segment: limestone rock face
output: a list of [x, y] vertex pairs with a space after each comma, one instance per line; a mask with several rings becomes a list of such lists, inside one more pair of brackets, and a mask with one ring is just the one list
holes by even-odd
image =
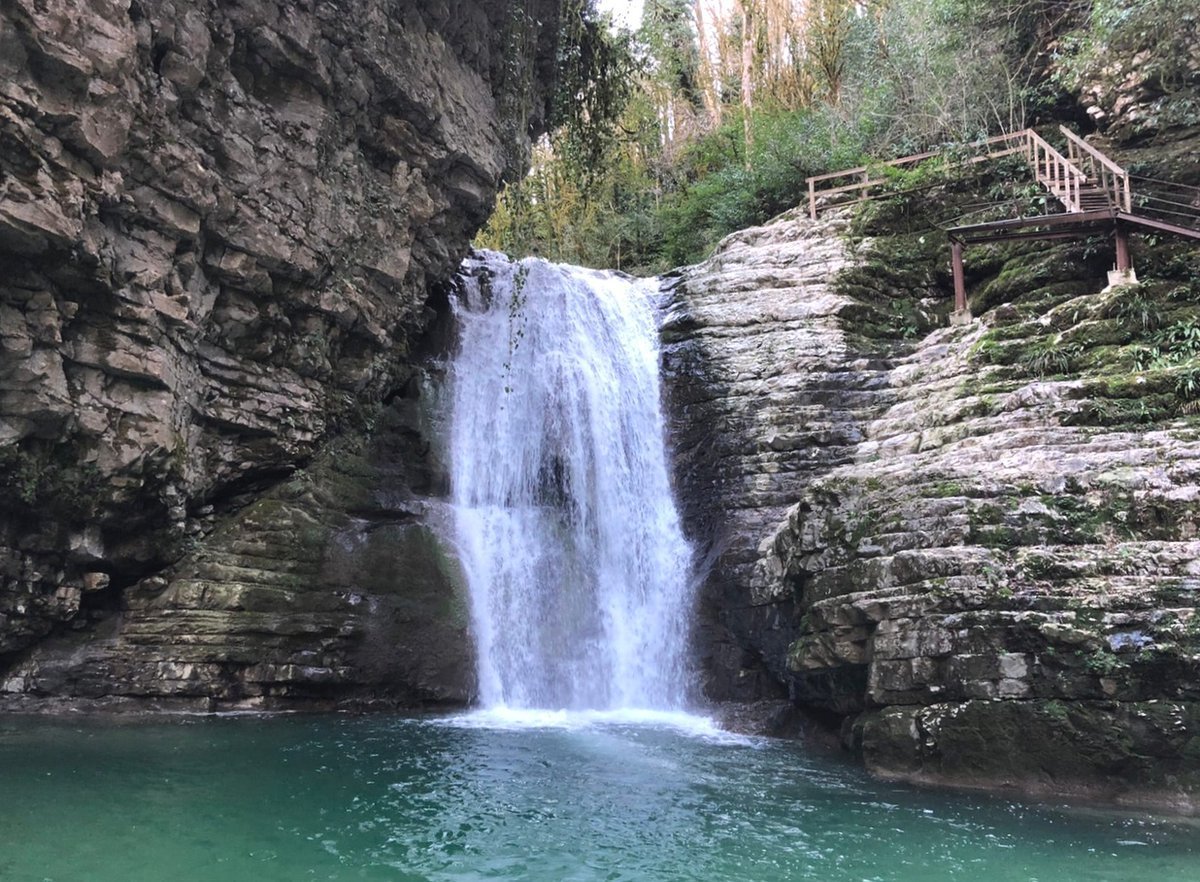
[[[262, 632], [302, 625], [304, 614], [329, 615], [324, 641], [345, 638], [332, 623], [366, 608], [306, 609], [324, 590], [263, 600], [259, 588], [327, 587], [328, 553], [310, 542], [290, 563], [261, 577], [235, 572], [236, 537], [219, 538], [193, 562], [195, 571], [161, 591], [145, 582], [191, 550], [229, 517], [324, 451], [334, 436], [365, 429], [375, 407], [412, 377], [413, 345], [430, 323], [429, 286], [450, 276], [490, 209], [499, 182], [523, 169], [530, 136], [542, 128], [560, 24], [558, 0], [490, 0], [192, 3], [169, 0], [16, 0], [0, 9], [0, 676], [43, 636], [119, 612], [135, 619], [149, 609], [207, 610], [170, 627], [200, 639], [213, 629], [214, 610], [263, 608]], [[426, 541], [410, 512], [369, 537], [414, 547]], [[250, 558], [292, 555], [258, 513], [263, 545], [243, 550]], [[305, 503], [281, 496], [287, 525], [305, 530]], [[180, 655], [162, 678], [186, 681], [202, 669]], [[167, 638], [161, 622], [136, 632], [144, 643]], [[353, 523], [319, 525], [353, 545]], [[268, 676], [285, 679], [304, 666], [294, 659]]]
[[794, 703], [840, 725], [843, 739], [879, 775], [926, 782], [1088, 796], [1187, 810], [1196, 809], [1200, 781], [1200, 436], [1193, 407], [1176, 408], [1170, 371], [1041, 377], [1000, 354], [1047, 334], [1076, 359], [1088, 358], [1079, 340], [1127, 340], [1118, 320], [1120, 291], [1059, 294], [1059, 305], [1022, 313], [1004, 304], [972, 323], [862, 355], [862, 301], [830, 274], [872, 254], [870, 240], [852, 254], [838, 222], [786, 217], [728, 240], [711, 260], [682, 274], [666, 328], [679, 486], [691, 535], [716, 546], [704, 606], [715, 643], [708, 686], [714, 697], [751, 700], [782, 686]]
[[838, 315], [855, 304], [834, 290], [833, 281], [852, 259], [839, 235], [846, 226], [840, 219], [808, 225], [795, 213], [762, 228], [740, 231], [723, 241], [711, 259], [666, 281], [667, 299], [662, 329], [664, 374], [677, 481], [684, 520], [710, 568], [702, 595], [700, 646], [708, 653], [706, 690], [711, 697], [749, 700], [771, 696], [778, 688], [778, 660], [785, 657], [792, 630], [780, 627], [780, 617], [789, 618], [794, 611], [746, 592], [761, 556], [759, 548], [811, 480], [847, 460], [863, 437], [862, 424], [884, 390], [878, 361], [858, 354], [847, 344]]
[[1132, 142], [1173, 128], [1194, 126], [1196, 121], [1193, 107], [1200, 84], [1200, 21], [1193, 15], [1185, 15], [1163, 29], [1162, 38], [1139, 50], [1131, 46], [1121, 46], [1115, 51], [1106, 46], [1083, 79], [1080, 99], [1089, 117], [1110, 136], [1121, 141]]
[[383, 413], [370, 441], [342, 438], [308, 467], [226, 519], [172, 567], [125, 590], [112, 609], [88, 609], [77, 630], [53, 634], [22, 655], [0, 684], [6, 706], [18, 708], [185, 709], [369, 707], [463, 704], [474, 695], [472, 647], [468, 633], [466, 582], [446, 541], [448, 513], [438, 495], [446, 480], [423, 447], [437, 431], [427, 423], [435, 412], [435, 380], [423, 371]]
[[1193, 754], [1200, 707], [1200, 544], [1197, 531], [1200, 441], [1188, 423], [1142, 432], [1064, 425], [1085, 403], [1075, 381], [1028, 381], [1006, 391], [980, 394], [990, 379], [965, 357], [987, 328], [935, 333], [890, 373], [898, 400], [865, 427], [866, 439], [851, 462], [814, 482], [768, 542], [753, 581], [753, 592], [797, 605], [802, 617], [786, 658], [791, 693], [798, 701], [847, 717], [845, 738], [882, 775], [976, 786], [1010, 785], [1041, 792], [1073, 792], [1188, 809], [1200, 790], [1200, 758]]

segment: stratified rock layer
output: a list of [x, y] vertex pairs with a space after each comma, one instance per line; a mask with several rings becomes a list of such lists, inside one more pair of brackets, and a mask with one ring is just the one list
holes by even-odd
[[[876, 348], [863, 332], [871, 284], [852, 263], [874, 263], [876, 297], [885, 299], [888, 262], [865, 240], [852, 261], [843, 225], [791, 216], [732, 238], [677, 283], [667, 326], [680, 488], [692, 534], [720, 545], [705, 598], [718, 641], [708, 686], [716, 697], [744, 699], [769, 694], [771, 682], [785, 685], [792, 702], [842, 724], [843, 739], [879, 775], [923, 782], [1080, 795], [1191, 811], [1200, 791], [1200, 428], [1173, 368], [1132, 370], [1120, 345], [1136, 337], [1120, 304], [1137, 293], [1121, 289], [1099, 294], [1101, 284], [1063, 262], [1070, 283], [1057, 282], [1041, 258], [1018, 258], [992, 287], [1025, 277], [1056, 292], [1048, 305], [1000, 306], [969, 327], [939, 330], [916, 342]], [[1159, 308], [1170, 316], [1188, 313], [1179, 287]], [[906, 281], [920, 291], [936, 279]]]
[[[747, 229], [726, 238], [711, 259], [667, 280], [663, 337], [663, 366], [682, 513], [710, 569], [702, 596], [701, 634], [697, 643], [708, 653], [706, 692], [716, 697], [750, 699], [771, 695], [774, 679], [763, 667], [769, 657], [786, 655], [787, 635], [773, 648], [758, 643], [774, 630], [780, 610], [757, 602], [745, 594], [759, 556], [758, 547], [814, 477], [847, 460], [862, 437], [861, 425], [879, 395], [878, 365], [848, 348], [837, 315], [854, 302], [834, 290], [833, 281], [852, 260], [838, 234], [846, 225], [838, 220], [809, 226], [790, 215], [767, 227]], [[755, 634], [754, 648], [744, 637]]]
[[[429, 285], [449, 277], [490, 208], [501, 178], [521, 171], [531, 135], [542, 126], [560, 25], [557, 0], [504, 3], [491, 0], [203, 3], [17, 0], [0, 10], [0, 673], [48, 633], [124, 616], [120, 639], [134, 645], [229, 645], [220, 651], [144, 652], [86, 675], [90, 695], [107, 676], [112, 690], [154, 691], [147, 678], [198, 683], [194, 694], [237, 695], [244, 668], [275, 665], [246, 681], [329, 680], [363, 641], [337, 624], [364, 618], [353, 579], [322, 577], [337, 556], [306, 520], [313, 516], [345, 546], [350, 513], [312, 514], [302, 498], [280, 497], [278, 520], [257, 506], [233, 524], [228, 517], [322, 452], [338, 434], [368, 431], [380, 402], [410, 381], [413, 344], [429, 326]], [[71, 691], [75, 682], [33, 677], [31, 663], [7, 678], [9, 690]], [[370, 538], [420, 545], [418, 517], [411, 514]], [[279, 651], [271, 649], [312, 615], [327, 617]], [[167, 586], [142, 582], [192, 552]], [[228, 628], [248, 634], [243, 652], [222, 636]], [[235, 627], [212, 611], [246, 612]], [[376, 497], [363, 510], [390, 508]], [[401, 561], [395, 583], [410, 577]]]
[[0, 690], [12, 708], [199, 709], [464, 704], [474, 693], [473, 657], [468, 631], [466, 584], [452, 550], [446, 546], [448, 512], [438, 496], [446, 480], [428, 447], [437, 381], [424, 374], [382, 412], [371, 442], [343, 438], [310, 466], [229, 517], [174, 566], [127, 589], [106, 608], [87, 609], [76, 629], [53, 634], [25, 653], [0, 682]]

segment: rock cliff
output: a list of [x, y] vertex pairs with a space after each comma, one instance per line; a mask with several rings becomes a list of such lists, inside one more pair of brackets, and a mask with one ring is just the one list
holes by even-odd
[[861, 213], [812, 222], [796, 213], [728, 238], [711, 259], [673, 279], [664, 332], [680, 490], [690, 531], [713, 549], [704, 598], [710, 695], [743, 700], [783, 694], [834, 729], [876, 774], [915, 781], [1097, 798], [1195, 811], [1200, 787], [1200, 411], [1195, 381], [1196, 250], [1154, 238], [1137, 243], [1141, 285], [1103, 290], [1112, 246], [1103, 239], [1054, 245], [1021, 243], [980, 248], [967, 259], [976, 322], [966, 328], [943, 328], [949, 290], [943, 238], [929, 218], [990, 181], [984, 180], [884, 202]]
[[[524, 168], [529, 138], [544, 126], [560, 29], [558, 0], [494, 0], [184, 3], [169, 0], [16, 0], [0, 9], [0, 678], [9, 694], [176, 695], [232, 701], [292, 692], [317, 697], [388, 679], [401, 697], [464, 698], [462, 672], [425, 677], [424, 668], [442, 670], [439, 654], [466, 656], [463, 630], [414, 629], [414, 596], [441, 598], [425, 607], [453, 606], [445, 562], [427, 531], [422, 494], [440, 490], [420, 424], [422, 378], [412, 358], [431, 321], [430, 289], [450, 275], [490, 208], [499, 182]], [[373, 648], [425, 630], [440, 648], [426, 659], [382, 663]], [[391, 427], [373, 442], [332, 443], [350, 431], [361, 435], [381, 421]], [[404, 548], [395, 565], [372, 549]], [[408, 467], [378, 451], [407, 456]]]
[[727, 238], [710, 260], [665, 280], [667, 296], [662, 328], [664, 376], [682, 513], [692, 535], [702, 540], [701, 555], [709, 568], [702, 604], [699, 646], [712, 655], [706, 664], [708, 694], [745, 700], [773, 695], [776, 679], [763, 666], [765, 657], [786, 652], [786, 640], [771, 650], [757, 645], [748, 655], [740, 635], [770, 633], [778, 611], [755, 603], [745, 594], [759, 558], [758, 544], [779, 524], [811, 479], [850, 459], [881, 386], [878, 361], [853, 351], [837, 316], [854, 305], [833, 283], [853, 261], [841, 236], [844, 220], [804, 224], [797, 211], [766, 227], [742, 231]]

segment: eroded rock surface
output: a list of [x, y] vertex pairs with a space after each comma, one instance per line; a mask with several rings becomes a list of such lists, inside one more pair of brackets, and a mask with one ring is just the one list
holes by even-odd
[[[725, 544], [707, 584], [707, 610], [720, 647], [710, 660], [709, 692], [724, 699], [762, 697], [781, 684], [795, 704], [841, 724], [842, 739], [879, 775], [924, 782], [1086, 796], [1187, 810], [1196, 808], [1200, 778], [1200, 425], [1171, 364], [1136, 367], [1154, 333], [1131, 326], [1133, 297], [1157, 304], [1153, 328], [1175, 327], [1193, 314], [1187, 287], [1099, 292], [1104, 282], [1059, 254], [1032, 252], [975, 269], [984, 300], [1021, 287], [1043, 299], [996, 306], [975, 323], [877, 347], [863, 334], [865, 298], [888, 287], [864, 285], [864, 269], [886, 276], [889, 263], [868, 239], [851, 255], [844, 225], [792, 216], [729, 240], [709, 262], [683, 275], [666, 328], [681, 493], [692, 535]], [[907, 279], [918, 297], [938, 279]]]
[[786, 653], [787, 637], [777, 646], [747, 652], [749, 634], [758, 640], [773, 632], [780, 610], [746, 595], [762, 542], [814, 477], [847, 460], [862, 437], [861, 424], [880, 392], [879, 365], [848, 347], [837, 316], [854, 302], [834, 290], [833, 281], [851, 260], [839, 235], [846, 225], [840, 219], [809, 226], [793, 215], [768, 226], [741, 231], [723, 241], [712, 258], [668, 281], [662, 334], [664, 374], [683, 517], [711, 569], [703, 590], [699, 645], [712, 654], [706, 664], [706, 692], [714, 697], [752, 699], [772, 695], [775, 678], [762, 670], [767, 659]]
[[[854, 461], [815, 482], [776, 533], [754, 579], [755, 592], [776, 602], [797, 602], [803, 617], [786, 661], [794, 698], [847, 717], [846, 736], [878, 773], [977, 786], [1008, 784], [1036, 791], [1074, 791], [1121, 799], [1190, 806], [1200, 782], [1200, 759], [1193, 746], [1200, 723], [1200, 544], [1197, 540], [1200, 437], [1191, 419], [1146, 432], [1063, 425], [1087, 403], [1074, 380], [997, 383], [997, 392], [980, 392], [998, 379], [966, 357], [986, 329], [935, 334], [890, 374], [899, 400], [869, 425]], [[866, 688], [845, 689], [854, 674]]]
[[[326, 576], [337, 543], [389, 541], [422, 545], [416, 513], [354, 539], [354, 512], [314, 514], [299, 491], [280, 490], [278, 520], [257, 505], [235, 522], [230, 516], [326, 450], [331, 438], [369, 429], [379, 404], [409, 382], [414, 343], [429, 326], [429, 287], [450, 275], [488, 212], [500, 180], [523, 169], [530, 135], [542, 127], [559, 31], [559, 4], [553, 0], [506, 3], [491, 0], [199, 3], [158, 0], [17, 0], [0, 10], [0, 671], [13, 666], [43, 636], [102, 621], [130, 646], [223, 645], [221, 651], [138, 652], [63, 680], [30, 661], [6, 678], [9, 691], [98, 689], [102, 680], [118, 683], [212, 681], [192, 691], [236, 698], [244, 669], [271, 662], [254, 682], [334, 679], [365, 638], [355, 629], [369, 603], [354, 604], [356, 580]], [[237, 651], [239, 639], [267, 647], [286, 642], [287, 651]], [[159, 573], [187, 553], [188, 561], [161, 586]], [[389, 507], [375, 498], [359, 507], [367, 512]]]

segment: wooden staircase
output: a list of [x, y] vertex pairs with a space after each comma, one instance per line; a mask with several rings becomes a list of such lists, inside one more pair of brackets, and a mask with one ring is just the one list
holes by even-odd
[[1086, 211], [1105, 210], [1112, 206], [1110, 196], [1104, 189], [1092, 186], [1082, 188], [1079, 195], [1079, 211]]
[[[1065, 127], [1059, 128], [1067, 140], [1067, 155], [1063, 154], [1032, 129], [999, 135], [971, 145], [974, 154], [966, 163], [976, 163], [1011, 155], [1023, 155], [1039, 182], [1063, 205], [1066, 211], [1075, 213], [1100, 210], [1131, 210], [1131, 187], [1128, 173], [1104, 154]], [[862, 166], [807, 178], [810, 216], [815, 220], [820, 210], [838, 204], [847, 197], [856, 197], [860, 200], [878, 198], [882, 187], [889, 182], [885, 169], [911, 167], [939, 155], [936, 151], [912, 155], [870, 166]]]
[[[1129, 172], [1071, 130], [1059, 126], [1067, 144], [1065, 155], [1030, 128], [974, 143], [974, 154], [966, 163], [976, 163], [1011, 155], [1023, 155], [1035, 178], [1064, 208], [1059, 212], [949, 228], [957, 321], [968, 319], [962, 258], [965, 245], [1025, 238], [1053, 239], [1111, 229], [1116, 244], [1116, 278], [1133, 279], [1128, 237], [1132, 229], [1153, 230], [1200, 241], [1200, 188], [1146, 178], [1138, 179], [1146, 186], [1135, 200]], [[890, 182], [885, 170], [915, 165], [940, 154], [922, 153], [871, 166], [863, 166], [808, 178], [809, 215], [815, 220], [820, 211], [850, 199], [867, 200], [889, 195], [882, 188]]]

